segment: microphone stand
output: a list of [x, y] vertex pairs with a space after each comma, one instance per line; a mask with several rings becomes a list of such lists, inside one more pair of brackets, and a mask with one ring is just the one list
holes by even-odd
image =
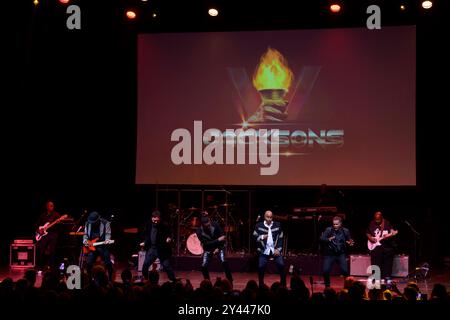
[[[79, 219], [76, 222], [72, 228], [72, 232], [73, 231], [75, 227], [79, 227], [81, 227], [80, 223], [81, 223], [87, 213], [87, 210], [83, 210], [83, 212]], [[77, 232], [81, 229], [79, 228], [77, 230]]]
[[416, 231], [414, 227], [406, 220], [405, 219], [405, 223], [409, 228], [412, 232], [414, 236], [414, 264], [413, 262], [414, 268], [417, 266], [417, 259], [418, 251], [417, 246], [418, 238], [420, 238], [420, 233]]
[[231, 215], [230, 216], [229, 208], [230, 204], [228, 199], [232, 197], [232, 192], [229, 191], [222, 186], [221, 188], [225, 193], [225, 230], [226, 242], [227, 246], [226, 248], [226, 252], [229, 253], [233, 252], [234, 250], [230, 236], [229, 232], [230, 228], [229, 223], [233, 223], [235, 228], [235, 221]]

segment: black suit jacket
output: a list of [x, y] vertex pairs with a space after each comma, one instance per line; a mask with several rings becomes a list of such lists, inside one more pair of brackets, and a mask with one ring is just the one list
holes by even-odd
[[212, 251], [216, 249], [217, 248], [223, 248], [225, 241], [219, 241], [218, 238], [224, 235], [224, 233], [222, 229], [218, 223], [216, 222], [211, 222], [211, 226], [212, 232], [210, 233], [206, 232], [202, 226], [199, 227], [196, 232], [198, 238], [202, 244], [204, 251]]
[[[266, 250], [267, 239], [262, 240], [261, 237], [264, 235], [268, 235], [268, 228], [265, 226], [264, 221], [260, 221], [255, 225], [255, 229], [253, 235], [254, 238], [257, 243], [257, 252], [262, 253]], [[281, 253], [283, 249], [283, 233], [281, 223], [274, 220], [271, 228], [274, 245], [274, 248], [278, 250]]]
[[168, 237], [172, 238], [171, 233], [169, 228], [166, 224], [162, 223], [156, 226], [150, 221], [146, 225], [144, 231], [144, 249], [148, 251], [151, 247], [151, 238], [152, 228], [157, 228], [156, 243], [156, 248], [161, 258], [162, 259], [166, 259], [170, 257], [172, 253], [171, 247], [171, 243], [167, 243], [167, 239]]

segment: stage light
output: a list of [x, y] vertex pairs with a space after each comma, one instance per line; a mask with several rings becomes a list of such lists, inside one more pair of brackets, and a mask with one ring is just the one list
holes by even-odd
[[34, 0], [33, 3], [36, 7], [39, 3], [39, 1], [38, 0]]
[[217, 9], [213, 8], [210, 8], [208, 11], [208, 13], [209, 15], [214, 17], [218, 15], [218, 13], [219, 13]]
[[338, 4], [332, 4], [330, 7], [331, 12], [334, 13], [338, 13], [341, 9], [340, 5]]
[[68, 4], [70, 0], [60, 0], [58, 1], [62, 4]]
[[156, 18], [157, 16], [156, 12], [155, 14], [154, 12], [152, 15], [153, 18]]
[[405, 5], [401, 5], [400, 8], [403, 12], [406, 8]]
[[425, 9], [429, 9], [431, 8], [433, 4], [432, 1], [423, 1], [422, 3], [422, 7]]
[[134, 11], [130, 10], [129, 9], [126, 13], [126, 17], [131, 20], [136, 18], [136, 13]]

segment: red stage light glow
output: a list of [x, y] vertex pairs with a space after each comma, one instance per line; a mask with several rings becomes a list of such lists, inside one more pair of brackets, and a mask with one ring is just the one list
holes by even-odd
[[134, 11], [130, 10], [129, 9], [126, 13], [127, 18], [130, 19], [135, 19], [136, 17], [136, 13]]
[[341, 9], [340, 5], [336, 4], [332, 4], [330, 7], [331, 12], [336, 13], [338, 13]]

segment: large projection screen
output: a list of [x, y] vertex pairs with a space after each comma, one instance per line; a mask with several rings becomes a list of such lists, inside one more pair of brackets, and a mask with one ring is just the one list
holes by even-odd
[[[413, 25], [370, 30], [362, 28], [274, 31], [195, 33], [140, 34], [138, 38], [138, 97], [136, 183], [145, 184], [256, 185], [318, 185], [322, 184], [348, 186], [414, 186], [416, 181], [415, 118], [416, 30]], [[255, 140], [237, 135], [243, 132], [254, 134]], [[264, 130], [272, 134], [264, 139]], [[241, 143], [242, 149], [238, 149], [238, 139]], [[264, 154], [263, 142], [267, 142]]]

